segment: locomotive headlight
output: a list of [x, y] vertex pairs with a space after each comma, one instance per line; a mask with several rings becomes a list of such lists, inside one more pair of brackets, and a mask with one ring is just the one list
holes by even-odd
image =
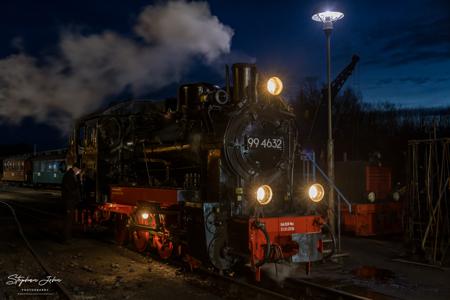
[[323, 198], [325, 193], [324, 189], [322, 185], [318, 183], [315, 183], [310, 186], [308, 190], [308, 195], [310, 199], [314, 202], [320, 202]]
[[278, 95], [282, 92], [283, 88], [283, 84], [281, 80], [277, 77], [271, 77], [267, 82], [267, 89], [270, 94], [274, 95]]
[[271, 201], [273, 194], [271, 187], [268, 185], [263, 185], [259, 187], [258, 188], [256, 192], [256, 198], [259, 204], [263, 205], [267, 205]]

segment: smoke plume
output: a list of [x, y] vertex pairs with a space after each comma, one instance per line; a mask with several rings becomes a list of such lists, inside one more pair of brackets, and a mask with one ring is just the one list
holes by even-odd
[[189, 68], [191, 63], [200, 58], [204, 63], [210, 65], [224, 54], [229, 53], [233, 30], [219, 21], [217, 17], [212, 15], [207, 3], [203, 2], [171, 1], [145, 7], [138, 17], [133, 29], [134, 37], [126, 37], [110, 31], [86, 36], [76, 32], [68, 30], [62, 32], [58, 46], [58, 55], [39, 60], [22, 52], [0, 60], [0, 119], [17, 124], [25, 117], [32, 117], [41, 122], [46, 122], [66, 132], [70, 127], [73, 119], [79, 117], [100, 107], [106, 97], [116, 95], [126, 88], [131, 90], [135, 96], [158, 89], [177, 81]]

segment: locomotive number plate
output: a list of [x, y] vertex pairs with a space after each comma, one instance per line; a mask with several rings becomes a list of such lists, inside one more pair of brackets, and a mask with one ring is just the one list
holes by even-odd
[[291, 231], [295, 231], [295, 227], [294, 222], [290, 221], [285, 221], [287, 222], [281, 222], [280, 225], [280, 231], [282, 232]]
[[283, 150], [283, 139], [281, 138], [267, 138], [251, 137], [247, 137], [247, 147], [250, 149], [259, 149], [261, 148], [266, 149]]

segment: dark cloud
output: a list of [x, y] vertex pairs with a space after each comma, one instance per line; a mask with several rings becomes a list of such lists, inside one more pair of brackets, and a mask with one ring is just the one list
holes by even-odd
[[378, 85], [385, 85], [393, 83], [394, 79], [392, 78], [382, 78], [384, 79], [380, 79], [375, 83]]
[[[437, 47], [450, 45], [450, 19], [446, 17], [433, 20], [428, 20], [416, 22], [411, 22], [411, 24], [403, 28], [401, 27], [396, 29], [393, 34], [397, 33], [397, 35], [392, 36], [385, 44], [381, 50], [390, 51], [397, 48], [400, 44], [404, 47], [417, 47], [421, 48], [426, 47]], [[414, 48], [409, 49], [414, 51]]]
[[422, 61], [437, 61], [450, 60], [450, 18], [446, 17], [440, 17], [436, 19], [412, 20], [391, 27], [396, 29], [387, 33], [385, 29], [389, 27], [388, 24], [380, 28], [373, 31], [368, 37], [366, 41], [372, 44], [378, 44], [375, 48], [377, 50], [373, 57], [365, 60], [365, 64], [382, 64], [390, 66], [397, 66]]
[[420, 61], [426, 61], [430, 62], [450, 60], [450, 48], [448, 49], [422, 49], [424, 50], [417, 49], [409, 51], [407, 49], [403, 52], [392, 53], [389, 58], [384, 62], [390, 66], [395, 66], [407, 64]]
[[385, 78], [379, 79], [376, 83], [377, 86], [404, 83], [409, 84], [422, 85], [432, 83], [438, 83], [448, 81], [450, 80], [450, 78], [446, 77], [438, 77], [438, 78], [427, 76], [405, 76], [407, 77], [389, 78]]
[[424, 84], [429, 82], [433, 80], [432, 78], [428, 77], [402, 77], [398, 79], [399, 82], [406, 83], [419, 84]]

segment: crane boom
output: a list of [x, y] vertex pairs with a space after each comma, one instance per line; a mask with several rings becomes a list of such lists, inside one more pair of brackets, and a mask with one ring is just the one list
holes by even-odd
[[[342, 70], [332, 82], [331, 85], [331, 96], [332, 100], [333, 100], [342, 88], [348, 78], [353, 72], [357, 63], [358, 63], [359, 59], [360, 59], [358, 55], [354, 54], [352, 57], [352, 61]], [[325, 99], [327, 95], [327, 88], [323, 88], [325, 89], [322, 89], [322, 99]]]

